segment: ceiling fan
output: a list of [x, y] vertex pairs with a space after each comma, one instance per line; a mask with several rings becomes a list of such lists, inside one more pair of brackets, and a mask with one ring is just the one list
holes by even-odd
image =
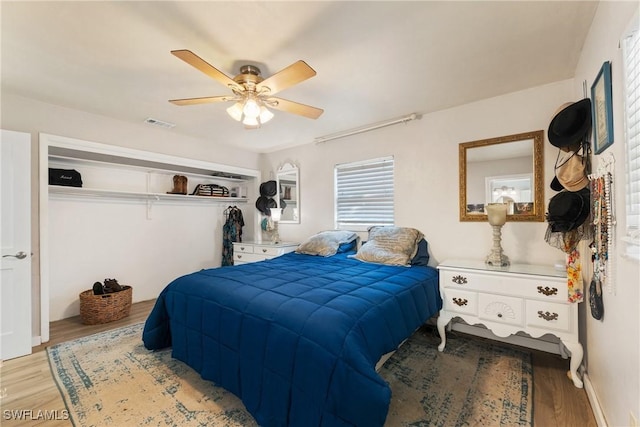
[[181, 106], [205, 103], [235, 101], [233, 105], [227, 109], [228, 114], [237, 121], [241, 121], [247, 129], [255, 129], [273, 118], [273, 114], [267, 107], [311, 118], [316, 119], [323, 113], [322, 109], [272, 96], [277, 93], [316, 75], [315, 71], [301, 59], [268, 78], [264, 79], [261, 75], [258, 67], [251, 65], [243, 65], [240, 69], [240, 74], [232, 78], [223, 73], [189, 50], [175, 50], [170, 52], [175, 56], [231, 89], [232, 95], [179, 99], [169, 100], [173, 104]]

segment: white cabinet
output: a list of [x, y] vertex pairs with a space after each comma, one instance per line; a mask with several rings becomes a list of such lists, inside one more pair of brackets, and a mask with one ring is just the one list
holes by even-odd
[[441, 339], [439, 350], [443, 351], [446, 344], [445, 328], [454, 317], [458, 317], [471, 325], [482, 324], [499, 337], [505, 337], [522, 331], [533, 337], [540, 337], [546, 334], [556, 335], [571, 354], [570, 373], [575, 386], [582, 388], [582, 382], [576, 371], [582, 362], [583, 348], [579, 341], [578, 304], [567, 302], [567, 274], [550, 266], [515, 264], [505, 267], [491, 267], [481, 261], [463, 260], [447, 260], [438, 266], [440, 278], [440, 288], [443, 304], [437, 323]]
[[274, 244], [272, 243], [266, 243], [252, 242], [233, 242], [234, 256], [234, 265], [238, 265], [260, 261], [277, 257], [286, 253], [293, 252], [298, 247], [299, 243], [289, 243], [283, 242]]

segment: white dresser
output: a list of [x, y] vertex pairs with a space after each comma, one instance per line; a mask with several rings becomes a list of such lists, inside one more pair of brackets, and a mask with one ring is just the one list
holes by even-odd
[[245, 242], [233, 242], [233, 253], [234, 265], [237, 265], [254, 262], [261, 261], [279, 256], [289, 252], [293, 252], [298, 247], [299, 243], [286, 242], [282, 242], [275, 244], [267, 242], [256, 242], [249, 241]]
[[548, 334], [552, 334], [559, 338], [571, 355], [570, 368], [571, 377], [575, 386], [580, 388], [584, 385], [576, 372], [583, 358], [583, 348], [579, 341], [578, 316], [578, 304], [567, 302], [567, 281], [566, 272], [557, 270], [551, 266], [515, 264], [505, 267], [495, 267], [486, 265], [483, 261], [463, 260], [447, 260], [439, 265], [440, 288], [443, 304], [437, 323], [441, 341], [438, 349], [443, 352], [446, 342], [445, 329], [453, 317], [458, 317], [471, 325], [480, 324], [485, 326], [499, 337], [505, 337], [520, 331], [524, 332], [535, 338]]

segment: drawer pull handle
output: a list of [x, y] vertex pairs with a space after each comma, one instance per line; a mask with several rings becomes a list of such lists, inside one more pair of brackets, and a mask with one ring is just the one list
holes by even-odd
[[243, 256], [239, 254], [237, 255], [239, 259], [243, 258], [241, 257]]
[[550, 287], [546, 286], [543, 288], [542, 286], [538, 286], [537, 288], [539, 293], [543, 294], [547, 296], [557, 295], [558, 289], [554, 287], [552, 288], [548, 288]]
[[240, 247], [240, 250], [243, 251], [245, 250], [245, 247]]
[[452, 277], [452, 282], [462, 285], [467, 283], [467, 279], [464, 277], [460, 275], [459, 275]]
[[538, 315], [539, 317], [545, 319], [543, 320], [550, 321], [557, 320], [558, 318], [558, 314], [556, 313], [552, 313], [548, 312], [538, 311]]
[[267, 251], [267, 249], [263, 248], [262, 251], [264, 253], [268, 252]]
[[467, 299], [457, 298], [453, 298], [453, 301], [456, 305], [461, 306], [467, 305], [468, 301]]
[[498, 313], [497, 316], [498, 318], [502, 318], [503, 317], [502, 313]]

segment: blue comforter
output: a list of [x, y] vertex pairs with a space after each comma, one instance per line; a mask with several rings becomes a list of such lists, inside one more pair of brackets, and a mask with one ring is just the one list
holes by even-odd
[[437, 271], [429, 267], [399, 267], [361, 262], [341, 254], [328, 258], [291, 253], [267, 261], [230, 267], [203, 270], [176, 279], [163, 290], [146, 322], [143, 334], [144, 345], [149, 349], [160, 349], [172, 346], [172, 355], [195, 369], [203, 378], [214, 382], [240, 397], [248, 410], [261, 426], [383, 426], [392, 394], [389, 385], [375, 372], [375, 364], [383, 354], [393, 350], [417, 328], [441, 308]]

